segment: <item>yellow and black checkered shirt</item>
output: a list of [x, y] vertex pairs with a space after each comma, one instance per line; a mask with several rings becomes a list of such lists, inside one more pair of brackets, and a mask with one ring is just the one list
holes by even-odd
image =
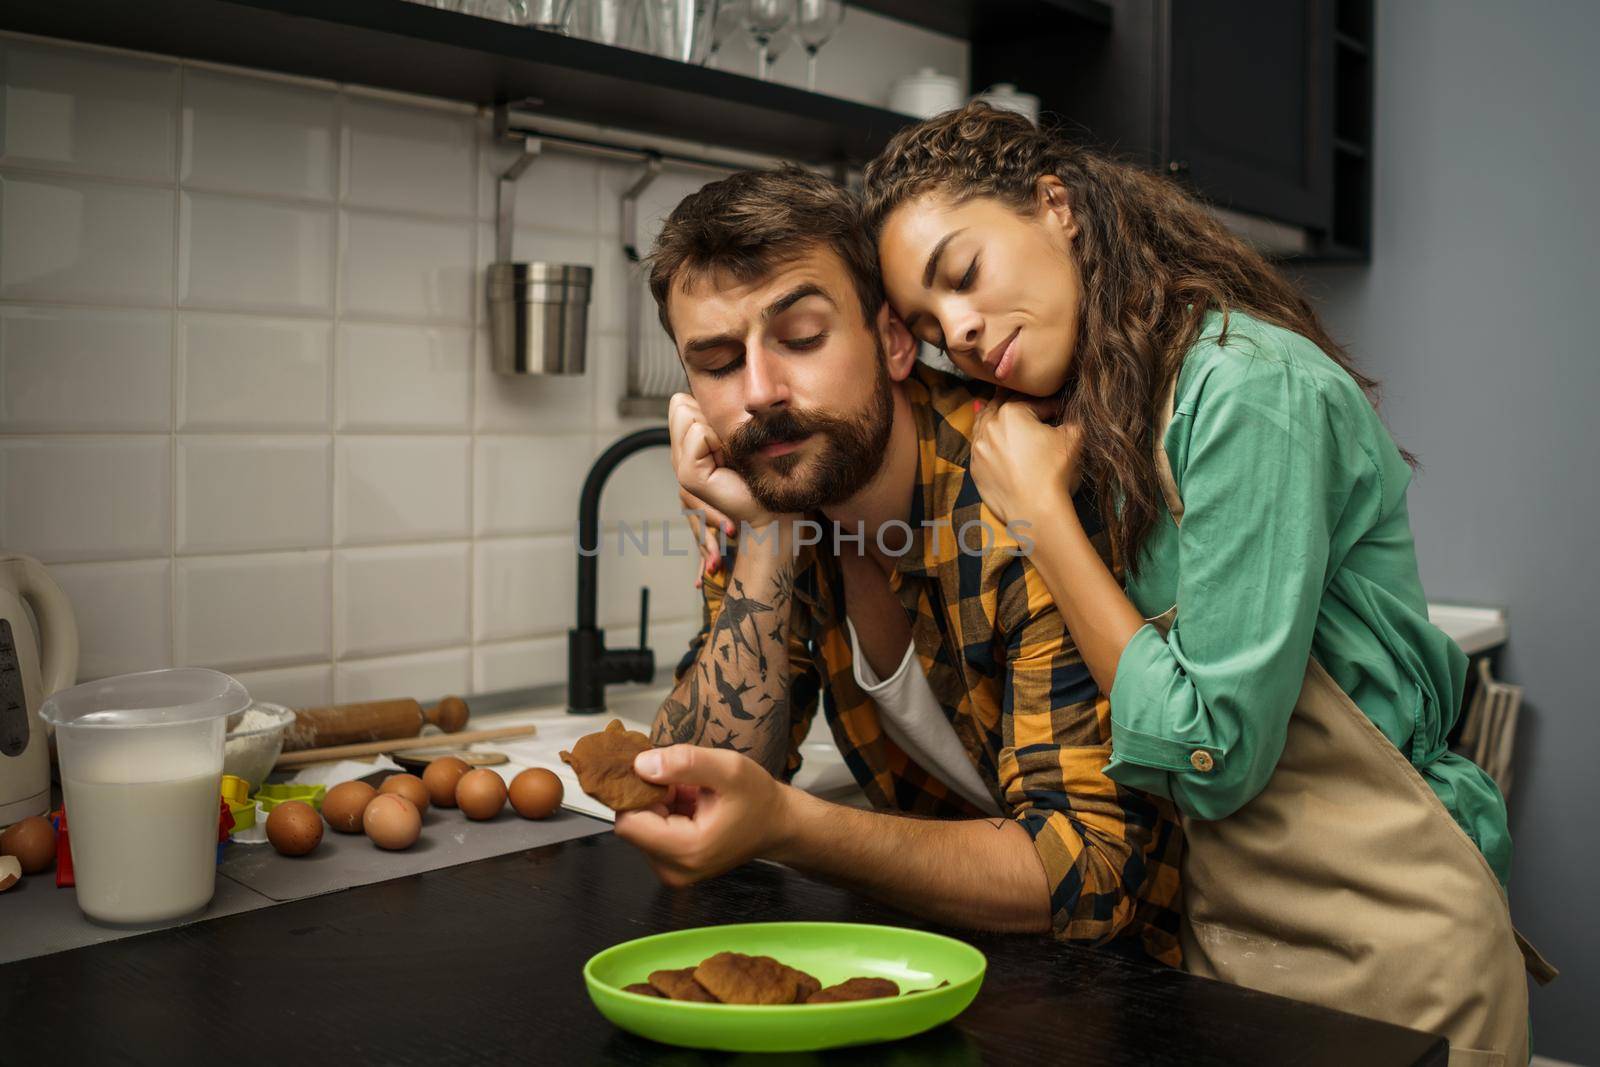
[[[968, 468], [976, 392], [963, 380], [920, 364], [907, 382], [920, 448], [919, 475], [906, 527], [886, 527], [881, 546], [898, 557], [890, 581], [907, 612], [920, 665], [947, 718], [1002, 810], [1029, 831], [1048, 877], [1056, 937], [1097, 945], [1122, 936], [1139, 936], [1149, 955], [1177, 965], [1181, 831], [1168, 802], [1121, 787], [1102, 772], [1111, 755], [1109, 701], [1098, 689], [1039, 574], [979, 497]], [[846, 763], [872, 804], [879, 809], [933, 817], [980, 817], [983, 813], [907, 756], [881, 728], [875, 703], [856, 684], [851, 643], [845, 627], [843, 580], [828, 536], [820, 546], [800, 550], [789, 634], [791, 736], [785, 777], [791, 779], [800, 766], [800, 745], [820, 704]], [[704, 580], [704, 625], [677, 669], [679, 678], [692, 666], [719, 610], [731, 565]], [[1092, 534], [1101, 527], [1092, 505], [1080, 500], [1079, 514]], [[1049, 531], [1017, 531], [1035, 539]]]

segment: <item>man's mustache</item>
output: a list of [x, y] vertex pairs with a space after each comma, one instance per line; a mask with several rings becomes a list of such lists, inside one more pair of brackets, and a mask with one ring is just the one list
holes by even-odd
[[769, 415], [754, 416], [731, 434], [725, 443], [728, 462], [737, 467], [748, 464], [767, 446], [791, 442], [819, 433], [826, 433], [846, 421], [835, 417], [816, 412], [799, 412], [786, 409]]

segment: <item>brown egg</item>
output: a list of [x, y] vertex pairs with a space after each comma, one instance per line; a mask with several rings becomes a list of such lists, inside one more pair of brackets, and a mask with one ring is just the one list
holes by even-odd
[[35, 874], [50, 868], [56, 857], [56, 842], [55, 831], [47, 819], [41, 816], [31, 816], [14, 824], [0, 834], [0, 855], [16, 856], [23, 874]]
[[0, 892], [9, 889], [21, 879], [22, 875], [20, 864], [15, 856], [4, 855], [0, 857]]
[[427, 765], [422, 776], [422, 780], [434, 805], [440, 807], [455, 807], [455, 789], [461, 777], [471, 769], [465, 761], [453, 756], [444, 756], [433, 760]]
[[378, 847], [390, 850], [400, 850], [410, 847], [420, 836], [421, 816], [416, 807], [405, 797], [397, 793], [377, 795], [367, 806], [362, 820], [366, 834]]
[[266, 830], [269, 841], [279, 853], [288, 856], [300, 856], [313, 851], [323, 838], [323, 822], [314, 808], [303, 801], [288, 801], [274, 807], [267, 817]]
[[410, 774], [398, 773], [386, 778], [379, 787], [378, 794], [396, 793], [411, 801], [420, 813], [425, 812], [429, 806], [430, 794], [422, 779]]
[[325, 795], [322, 806], [322, 815], [334, 830], [344, 833], [361, 833], [364, 810], [377, 794], [377, 790], [369, 784], [358, 781], [349, 781], [333, 787]]
[[489, 820], [498, 815], [505, 804], [507, 791], [504, 781], [498, 773], [492, 770], [480, 768], [463, 775], [456, 787], [456, 803], [468, 818], [476, 820]]
[[542, 819], [547, 817], [559, 807], [564, 793], [562, 782], [556, 774], [546, 768], [529, 768], [518, 774], [509, 785], [508, 794], [511, 805], [521, 817], [532, 819]]

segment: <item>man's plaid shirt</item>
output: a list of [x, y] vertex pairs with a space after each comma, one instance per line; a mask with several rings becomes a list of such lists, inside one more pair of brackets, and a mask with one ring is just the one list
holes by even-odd
[[[907, 528], [887, 527], [880, 542], [891, 554], [908, 542], [889, 581], [907, 611], [920, 664], [947, 718], [1002, 810], [1030, 833], [1048, 878], [1055, 936], [1092, 945], [1137, 934], [1149, 955], [1177, 964], [1182, 833], [1168, 802], [1121, 787], [1101, 772], [1111, 756], [1109, 709], [1039, 575], [979, 496], [968, 469], [976, 392], [962, 380], [920, 364], [906, 383], [920, 445], [919, 475]], [[785, 778], [792, 778], [802, 762], [799, 750], [819, 703], [847, 765], [875, 808], [923, 816], [969, 818], [983, 814], [912, 760], [882, 731], [874, 702], [857, 686], [843, 611], [845, 589], [829, 535], [820, 546], [803, 548], [797, 562], [789, 640], [791, 734]], [[704, 579], [704, 624], [677, 670], [680, 679], [694, 662], [719, 610], [731, 565]], [[1079, 500], [1079, 516], [1105, 552], [1105, 540], [1092, 505]], [[957, 534], [975, 520], [988, 526], [965, 529], [967, 553], [957, 545]], [[1025, 537], [1049, 536], [1049, 531], [1018, 530]]]

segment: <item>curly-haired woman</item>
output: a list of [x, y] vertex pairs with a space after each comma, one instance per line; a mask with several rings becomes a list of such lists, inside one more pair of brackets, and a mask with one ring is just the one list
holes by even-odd
[[[1298, 290], [1173, 183], [1050, 134], [1014, 115], [977, 104], [903, 130], [866, 173], [866, 197], [890, 303], [916, 337], [943, 350], [961, 371], [1003, 388], [975, 427], [972, 470], [985, 501], [1001, 520], [1033, 523], [1034, 560], [1110, 703], [1114, 781], [1172, 799], [1185, 818], [1186, 967], [1201, 974], [1449, 1036], [1455, 1062], [1521, 1062], [1527, 1058], [1525, 967], [1503, 893], [1511, 855], [1504, 802], [1492, 780], [1445, 745], [1461, 704], [1466, 657], [1428, 618], [1405, 500], [1412, 469], [1375, 412], [1372, 381], [1353, 368]], [[1126, 586], [1086, 537], [1070, 496], [1081, 479], [1094, 489]]]

